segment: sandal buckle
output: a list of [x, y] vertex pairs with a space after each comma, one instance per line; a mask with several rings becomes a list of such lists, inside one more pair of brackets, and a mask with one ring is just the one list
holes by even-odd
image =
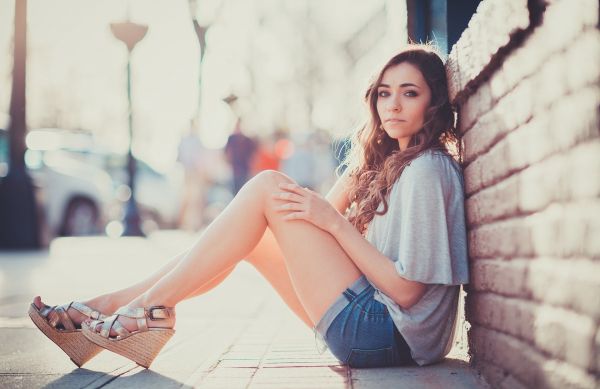
[[[161, 306], [153, 306], [147, 309], [146, 314], [147, 317], [151, 320], [165, 320], [170, 317], [170, 314], [168, 310], [165, 306], [159, 305]], [[165, 317], [164, 314], [159, 314], [159, 317], [155, 316], [153, 312], [155, 310], [161, 310], [165, 313], [167, 313]]]

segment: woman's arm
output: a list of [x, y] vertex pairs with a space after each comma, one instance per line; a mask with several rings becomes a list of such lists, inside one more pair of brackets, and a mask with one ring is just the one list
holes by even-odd
[[288, 213], [283, 219], [288, 220], [294, 220], [303, 219], [332, 234], [361, 272], [380, 290], [395, 301], [401, 307], [408, 308], [418, 302], [426, 290], [426, 285], [422, 283], [408, 280], [401, 277], [396, 270], [392, 261], [380, 252], [360, 234], [356, 228], [341, 214], [348, 206], [347, 186], [348, 180], [342, 176], [329, 193], [327, 199], [315, 192], [300, 187], [296, 184], [279, 184], [285, 192], [272, 194], [276, 199], [286, 201], [275, 210]]
[[387, 257], [380, 252], [358, 232], [359, 231], [344, 218], [337, 218], [337, 222], [332, 224], [328, 230], [335, 238], [359, 269], [375, 286], [398, 304], [402, 308], [407, 309], [417, 303], [424, 294], [426, 290], [426, 284], [419, 282], [408, 280], [400, 276], [395, 268], [394, 263]]
[[344, 215], [349, 205], [348, 188], [349, 190], [350, 179], [348, 169], [346, 169], [342, 175], [337, 180], [332, 188], [327, 194], [325, 198], [340, 214]]

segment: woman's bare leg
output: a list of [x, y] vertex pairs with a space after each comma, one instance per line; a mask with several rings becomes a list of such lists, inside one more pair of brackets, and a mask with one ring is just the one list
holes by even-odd
[[[289, 308], [309, 327], [314, 326], [299, 300], [289, 277], [282, 253], [271, 231], [267, 229], [261, 240], [245, 260], [254, 266], [260, 273], [273, 287], [280, 295]], [[177, 255], [166, 264], [148, 278], [130, 287], [98, 296], [81, 302], [107, 315], [111, 314], [120, 307], [125, 305], [147, 290], [163, 276], [173, 269], [187, 253], [187, 251]], [[192, 298], [210, 291], [228, 277], [234, 269], [235, 264], [201, 286], [185, 298]], [[67, 312], [77, 324], [87, 317], [72, 309]], [[40, 309], [42, 302], [38, 300], [37, 304]]]
[[[173, 269], [185, 256], [188, 252], [184, 252], [177, 255], [152, 275], [140, 282], [129, 287], [112, 292], [100, 295], [87, 300], [81, 300], [82, 303], [103, 314], [109, 315], [115, 312], [118, 308], [127, 304], [154, 285], [159, 279]], [[203, 285], [200, 285], [198, 289], [190, 294], [189, 298], [205, 293], [221, 283], [233, 270], [235, 266], [225, 270]], [[77, 325], [87, 317], [74, 309], [69, 309], [68, 313], [71, 318]], [[42, 308], [43, 303], [40, 297], [36, 296], [34, 302], [38, 308]]]
[[[269, 226], [284, 256], [287, 269], [295, 291], [311, 322], [316, 323], [335, 299], [362, 274], [331, 235], [307, 222], [301, 221], [284, 221], [281, 214], [273, 210], [277, 202], [271, 195], [279, 191], [278, 184], [292, 181], [280, 172], [262, 172], [246, 184], [226, 209], [204, 232], [185, 258], [173, 269], [143, 294], [129, 304], [130, 307], [161, 305], [174, 306], [198, 288], [251, 253]], [[161, 326], [171, 326], [175, 319], [161, 323]], [[123, 324], [127, 325], [125, 318]]]
[[250, 254], [244, 259], [249, 263], [253, 265], [257, 270], [272, 286], [295, 315], [305, 323], [308, 327], [312, 328], [315, 324], [309, 316], [301, 302], [292, 283], [287, 267], [284, 256], [271, 230], [268, 227], [260, 242]]

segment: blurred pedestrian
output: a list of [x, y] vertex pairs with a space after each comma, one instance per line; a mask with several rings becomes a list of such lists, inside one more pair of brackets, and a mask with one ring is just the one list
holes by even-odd
[[309, 134], [305, 133], [292, 133], [292, 150], [289, 156], [283, 160], [281, 166], [282, 172], [286, 174], [300, 185], [311, 189], [315, 189], [315, 167], [316, 169], [314, 155], [310, 147], [309, 138]]
[[241, 119], [238, 119], [235, 126], [234, 131], [228, 138], [225, 148], [225, 153], [227, 160], [231, 165], [233, 176], [233, 185], [232, 189], [235, 196], [249, 178], [251, 160], [256, 150], [256, 142], [242, 132]]
[[258, 138], [257, 148], [251, 163], [251, 175], [253, 176], [264, 170], [280, 170], [280, 160], [275, 150], [276, 140], [273, 134], [259, 139]]
[[182, 165], [184, 172], [184, 185], [180, 210], [178, 218], [178, 227], [185, 230], [196, 231], [202, 226], [205, 191], [207, 183], [205, 160], [206, 150], [196, 132], [194, 122], [192, 122], [189, 127], [187, 132], [181, 139], [178, 149], [177, 161]]

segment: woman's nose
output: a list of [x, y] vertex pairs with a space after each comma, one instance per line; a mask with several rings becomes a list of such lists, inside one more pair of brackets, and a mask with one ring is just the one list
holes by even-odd
[[401, 106], [401, 102], [400, 104], [399, 98], [393, 98], [390, 100], [390, 104], [388, 108], [391, 111], [400, 111], [402, 107]]

